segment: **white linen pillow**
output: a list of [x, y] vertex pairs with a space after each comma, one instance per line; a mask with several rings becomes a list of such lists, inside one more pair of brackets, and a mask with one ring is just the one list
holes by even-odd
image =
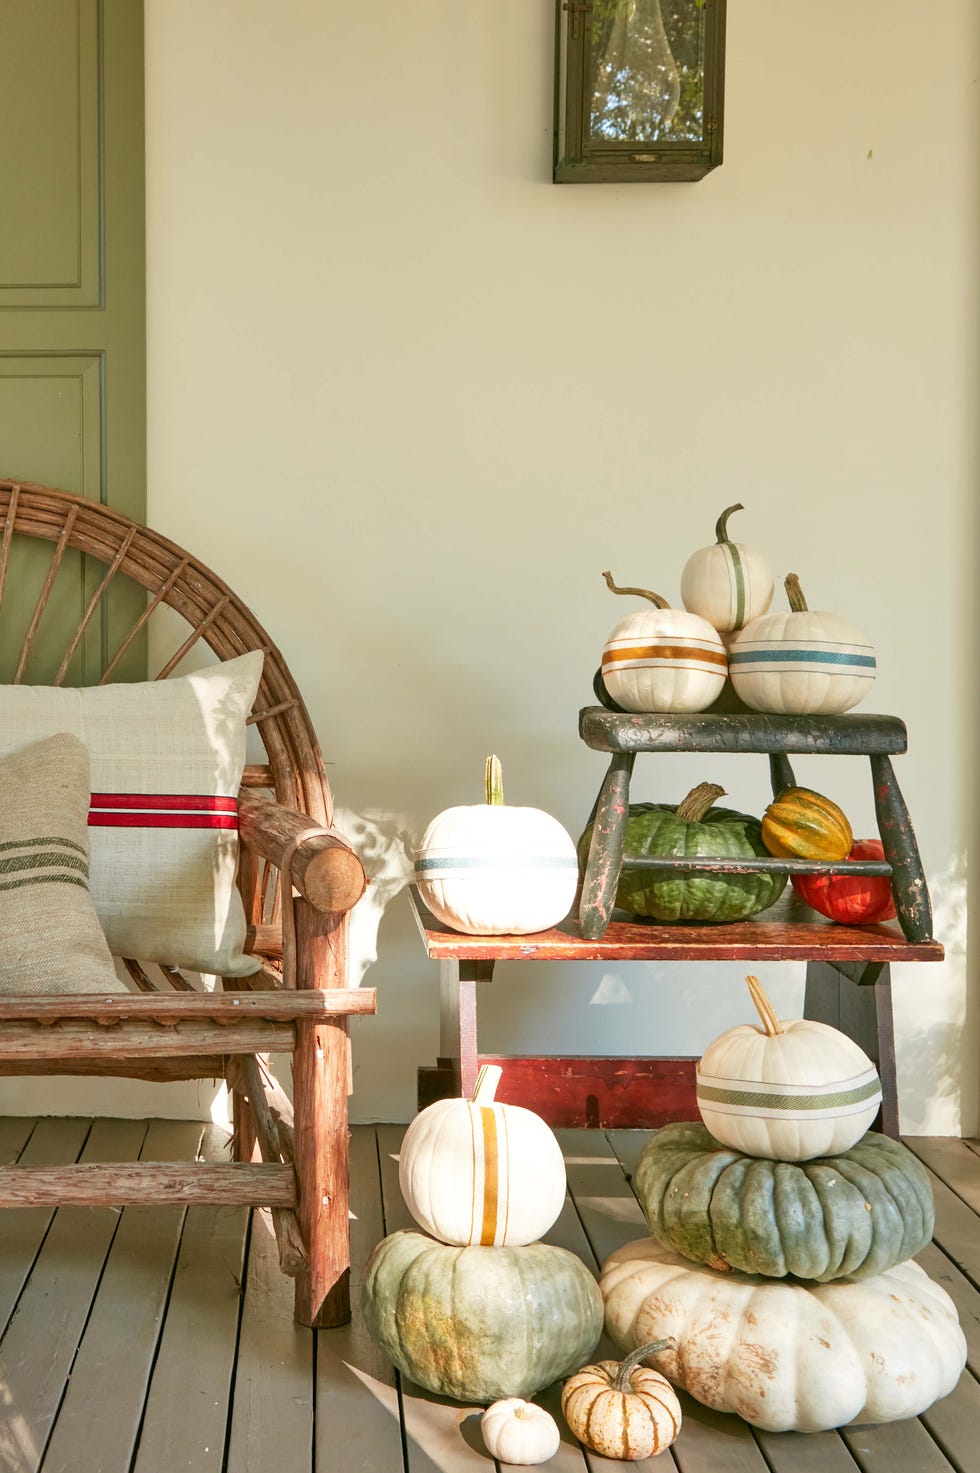
[[72, 734], [59, 733], [0, 758], [0, 995], [108, 994], [127, 991], [117, 977], [88, 889], [89, 853], [87, 822], [89, 807], [89, 757], [82, 743]]
[[91, 852], [90, 892], [112, 953], [227, 976], [245, 976], [259, 969], [259, 961], [244, 955], [245, 917], [235, 881], [238, 853], [237, 797], [246, 756], [246, 719], [256, 697], [264, 656], [254, 652], [192, 674], [156, 682], [124, 683], [80, 689], [37, 686], [0, 686], [0, 755], [57, 733], [71, 732], [88, 746], [93, 797], [88, 821]]

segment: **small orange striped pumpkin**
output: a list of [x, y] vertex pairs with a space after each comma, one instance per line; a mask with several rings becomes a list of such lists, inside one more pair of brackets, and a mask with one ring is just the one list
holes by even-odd
[[834, 862], [848, 856], [854, 843], [851, 825], [842, 810], [827, 797], [807, 788], [791, 787], [780, 792], [769, 805], [762, 820], [762, 840], [769, 853], [776, 857]]
[[460, 1098], [438, 1101], [424, 1109], [410, 1125], [403, 1140], [399, 1161], [399, 1181], [405, 1203], [420, 1227], [444, 1243], [459, 1246], [521, 1246], [537, 1241], [550, 1229], [562, 1210], [566, 1187], [565, 1166], [557, 1139], [544, 1121], [528, 1109], [493, 1101], [503, 1070], [497, 1065], [484, 1065], [479, 1072], [471, 1101]]
[[706, 620], [693, 613], [672, 609], [661, 596], [644, 589], [617, 587], [608, 571], [603, 575], [611, 592], [641, 596], [656, 606], [630, 614], [614, 628], [604, 645], [601, 664], [602, 681], [608, 694], [625, 712], [697, 712], [708, 708], [721, 693], [729, 667], [725, 647], [716, 630]]
[[647, 1357], [674, 1344], [668, 1340], [660, 1340], [637, 1348], [623, 1362], [605, 1361], [583, 1367], [564, 1384], [561, 1401], [562, 1411], [571, 1431], [588, 1449], [608, 1458], [632, 1461], [651, 1457], [663, 1451], [675, 1441], [681, 1429], [682, 1413], [676, 1394], [667, 1379], [654, 1369], [640, 1363]]

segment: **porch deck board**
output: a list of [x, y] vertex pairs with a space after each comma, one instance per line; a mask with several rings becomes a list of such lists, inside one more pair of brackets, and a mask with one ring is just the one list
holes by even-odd
[[[360, 1312], [360, 1289], [369, 1253], [384, 1233], [412, 1225], [398, 1187], [398, 1156], [403, 1126], [355, 1126], [351, 1143], [352, 1323], [341, 1329], [313, 1333], [292, 1322], [292, 1283], [279, 1273], [269, 1214], [233, 1207], [36, 1208], [0, 1213], [0, 1473], [151, 1473], [180, 1468], [200, 1473], [412, 1473], [508, 1473], [487, 1456], [478, 1428], [482, 1409], [435, 1397], [398, 1376], [367, 1335]], [[931, 1172], [938, 1206], [935, 1238], [918, 1260], [953, 1296], [968, 1340], [968, 1368], [953, 1394], [911, 1422], [809, 1435], [765, 1433], [681, 1396], [685, 1422], [679, 1441], [655, 1462], [618, 1463], [586, 1453], [563, 1426], [557, 1385], [539, 1398], [558, 1417], [563, 1443], [548, 1468], [567, 1473], [838, 1473], [977, 1473], [980, 1406], [980, 1152], [977, 1142], [915, 1137], [907, 1142]], [[558, 1131], [566, 1161], [570, 1194], [548, 1241], [572, 1250], [593, 1272], [617, 1246], [647, 1232], [630, 1181], [647, 1132]], [[0, 1164], [55, 1165], [76, 1161], [195, 1158], [221, 1159], [227, 1143], [221, 1130], [181, 1122], [0, 1120]]]

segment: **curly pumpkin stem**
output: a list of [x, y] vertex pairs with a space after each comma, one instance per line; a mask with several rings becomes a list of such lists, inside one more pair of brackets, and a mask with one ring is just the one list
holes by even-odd
[[485, 767], [485, 801], [488, 805], [497, 806], [504, 806], [502, 775], [502, 766], [497, 756], [492, 755], [487, 757]]
[[636, 1349], [618, 1365], [615, 1377], [611, 1384], [613, 1390], [623, 1394], [629, 1394], [632, 1389], [632, 1373], [648, 1356], [675, 1345], [676, 1341], [672, 1337], [649, 1343]]
[[730, 542], [731, 540], [727, 532], [727, 523], [729, 518], [734, 512], [744, 509], [742, 504], [739, 503], [729, 507], [722, 513], [717, 522], [715, 530], [717, 543], [722, 544]]
[[718, 798], [725, 795], [726, 790], [716, 784], [702, 783], [691, 790], [675, 809], [676, 816], [686, 822], [698, 823], [702, 820]]
[[751, 995], [768, 1037], [775, 1037], [787, 1031], [777, 1016], [773, 1007], [758, 978], [750, 974], [745, 978]]
[[784, 586], [792, 612], [804, 612], [808, 610], [808, 605], [802, 590], [799, 578], [795, 573], [789, 573], [784, 581]]
[[664, 609], [669, 609], [670, 605], [662, 596], [648, 590], [630, 586], [620, 587], [614, 582], [610, 571], [606, 570], [602, 575], [609, 589], [617, 594], [626, 595], [634, 595], [642, 597], [654, 603], [657, 608]]

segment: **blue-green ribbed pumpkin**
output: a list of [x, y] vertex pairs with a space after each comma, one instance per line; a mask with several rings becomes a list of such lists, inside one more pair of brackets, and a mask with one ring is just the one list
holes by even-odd
[[[762, 841], [761, 820], [742, 813], [710, 805], [724, 790], [712, 784], [701, 784], [676, 806], [642, 803], [629, 805], [624, 842], [624, 860], [630, 857], [716, 857], [743, 859], [771, 857]], [[681, 874], [630, 868], [624, 863], [616, 893], [616, 905], [634, 914], [662, 921], [729, 922], [748, 918], [774, 904], [785, 888], [787, 875], [776, 873], [734, 874]], [[579, 861], [583, 870], [588, 857], [593, 825], [589, 825], [579, 842]]]
[[783, 1162], [747, 1156], [719, 1144], [700, 1123], [678, 1123], [661, 1128], [643, 1148], [634, 1183], [651, 1231], [665, 1245], [689, 1259], [717, 1269], [824, 1283], [846, 1277], [858, 1279], [880, 1274], [913, 1256], [931, 1240], [934, 1224], [933, 1196], [927, 1170], [905, 1146], [890, 1138], [870, 1131], [846, 1153], [799, 1162]]
[[376, 1248], [368, 1264], [363, 1295], [364, 1320], [370, 1333], [402, 1374], [435, 1393], [466, 1402], [487, 1403], [510, 1397], [526, 1397], [578, 1369], [596, 1347], [602, 1330], [603, 1306], [597, 1283], [579, 1259], [566, 1250], [541, 1243], [510, 1247], [445, 1245], [414, 1231], [403, 1230], [387, 1236]]

